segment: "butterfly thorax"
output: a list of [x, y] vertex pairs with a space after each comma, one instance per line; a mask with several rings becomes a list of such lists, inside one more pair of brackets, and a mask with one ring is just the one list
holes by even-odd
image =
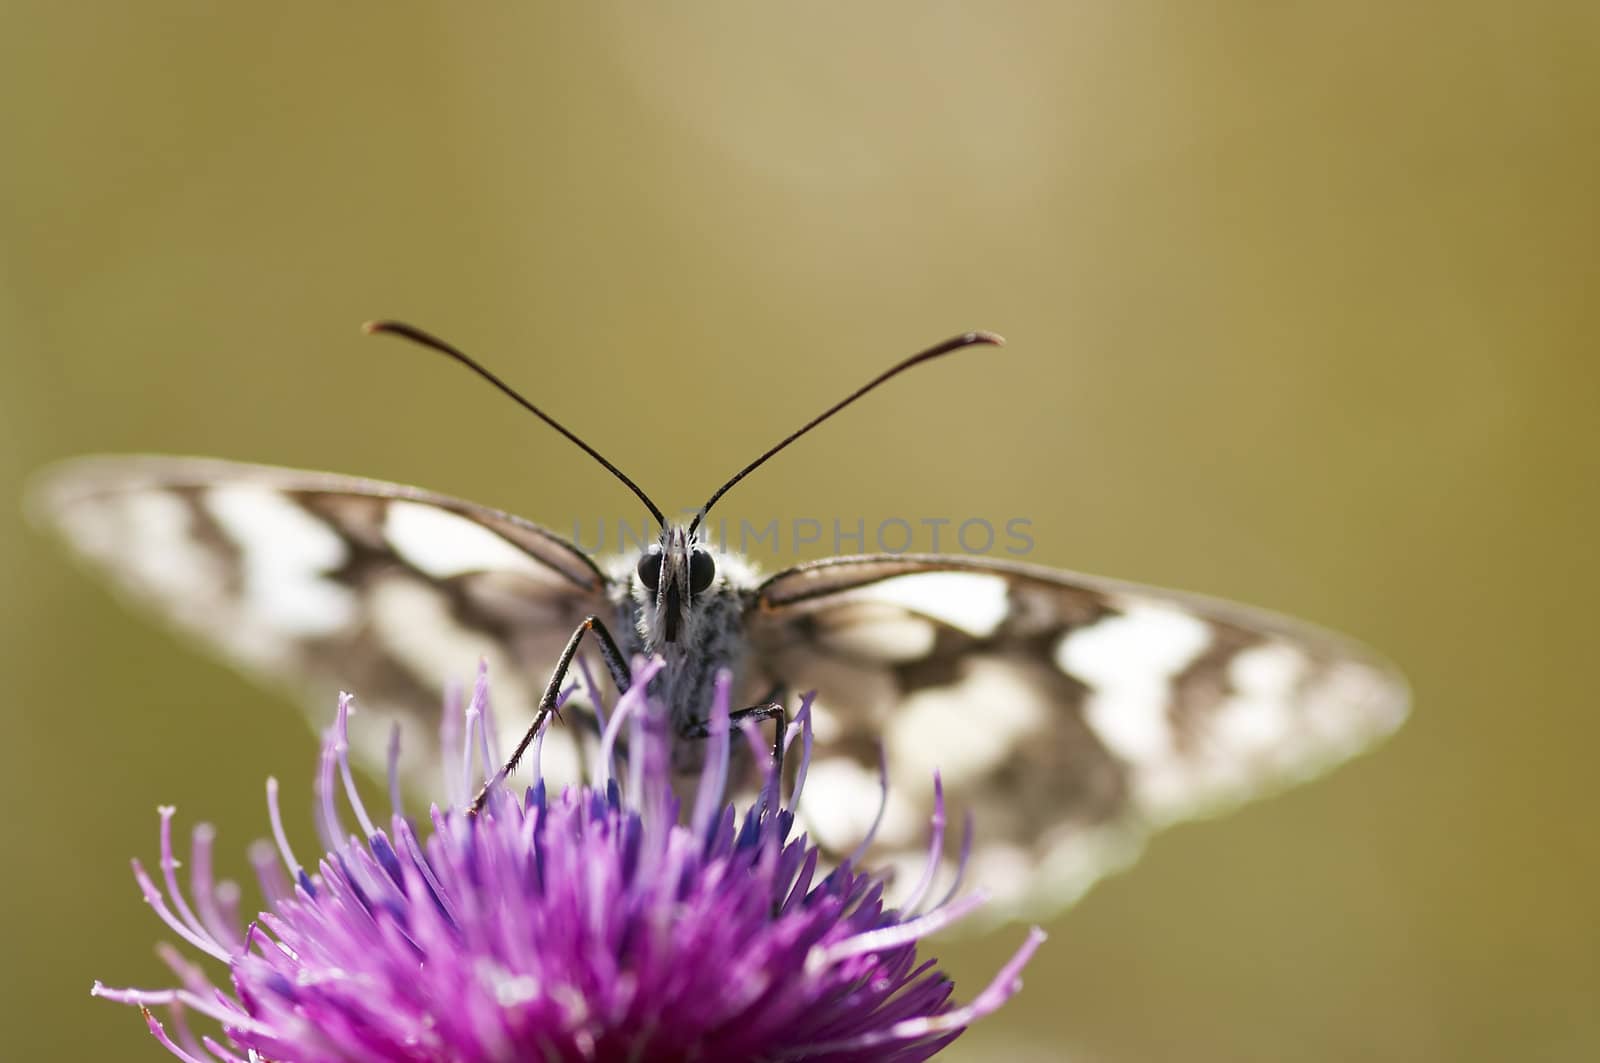
[[616, 558], [610, 566], [618, 593], [618, 642], [625, 656], [660, 656], [665, 665], [652, 682], [652, 692], [667, 705], [674, 727], [680, 731], [702, 720], [711, 701], [717, 672], [726, 668], [734, 673], [737, 692], [748, 647], [742, 632], [747, 589], [754, 585], [754, 575], [741, 557], [714, 552], [708, 544], [697, 542], [682, 528], [668, 528], [659, 541], [637, 557]]

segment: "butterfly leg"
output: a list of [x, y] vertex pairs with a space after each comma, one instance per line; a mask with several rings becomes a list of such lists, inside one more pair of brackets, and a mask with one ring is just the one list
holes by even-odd
[[491, 791], [512, 773], [550, 715], [556, 712], [560, 691], [585, 634], [592, 632], [598, 642], [602, 658], [619, 692], [626, 692], [632, 684], [631, 672], [614, 639], [602, 621], [592, 615], [585, 618], [576, 629], [561, 654], [551, 678], [541, 698], [533, 721], [503, 767], [482, 787], [469, 808], [469, 815], [476, 815], [485, 804]]
[[[773, 700], [728, 714], [728, 723], [738, 725], [747, 720], [778, 720], [776, 735], [773, 739], [773, 776], [778, 782], [778, 804], [782, 805], [782, 787], [784, 783], [784, 738], [789, 730], [789, 712], [776, 699], [779, 695], [778, 689], [773, 691]], [[710, 738], [710, 720], [701, 720], [683, 729], [683, 738]], [[778, 890], [773, 896], [771, 911], [775, 920], [784, 905], [784, 892]]]
[[[781, 781], [783, 777], [785, 740], [788, 723], [787, 711], [778, 700], [770, 700], [764, 703], [732, 712], [729, 717], [729, 724], [736, 725], [749, 721], [775, 720], [775, 739], [773, 749], [773, 764], [775, 776]], [[703, 739], [710, 736], [710, 721], [700, 721], [690, 724], [682, 733], [682, 737], [692, 739]]]

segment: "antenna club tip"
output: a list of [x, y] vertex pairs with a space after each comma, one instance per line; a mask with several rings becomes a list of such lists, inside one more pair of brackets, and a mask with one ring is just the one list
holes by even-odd
[[373, 319], [363, 323], [360, 327], [362, 333], [369, 335], [392, 332], [396, 331], [396, 322], [383, 319]]
[[969, 343], [978, 344], [983, 344], [1001, 347], [1006, 345], [1006, 339], [997, 333], [986, 330], [974, 330], [966, 334], [965, 338]]

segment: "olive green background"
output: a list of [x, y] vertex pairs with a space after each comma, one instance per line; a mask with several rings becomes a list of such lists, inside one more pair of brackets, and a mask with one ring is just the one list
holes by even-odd
[[[0, 16], [0, 498], [17, 500], [30, 469], [86, 450], [190, 452], [374, 475], [497, 503], [553, 526], [638, 514], [625, 492], [548, 430], [442, 360], [357, 334], [363, 318], [399, 316], [451, 336], [533, 393], [672, 508], [689, 507], [773, 439], [898, 356], [970, 326], [1005, 332], [1011, 345], [919, 370], [797, 447], [727, 498], [729, 518], [1031, 518], [1036, 561], [1250, 600], [1356, 633], [1401, 661], [1415, 684], [1416, 714], [1392, 743], [1311, 786], [1157, 839], [1142, 862], [1055, 921], [1019, 997], [948, 1058], [1036, 1060], [1575, 1060], [1600, 1054], [1597, 645], [1596, 204], [1600, 21], [1587, 4], [51, 4], [13, 0]], [[0, 1025], [9, 1059], [163, 1059], [134, 1011], [88, 997], [89, 983], [166, 984], [151, 945], [166, 934], [139, 899], [126, 860], [155, 855], [157, 803], [218, 822], [228, 871], [265, 827], [262, 778], [282, 776], [301, 840], [316, 746], [295, 710], [123, 609], [5, 504], [0, 510], [3, 678]], [[939, 950], [969, 997], [1021, 938], [1013, 927]]]

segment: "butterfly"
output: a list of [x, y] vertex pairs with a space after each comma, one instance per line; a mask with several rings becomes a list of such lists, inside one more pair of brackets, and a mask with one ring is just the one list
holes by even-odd
[[[572, 665], [594, 648], [617, 687], [630, 683], [629, 661], [644, 653], [665, 658], [654, 691], [671, 712], [675, 758], [690, 772], [718, 669], [732, 669], [746, 718], [782, 723], [796, 694], [815, 691], [810, 710], [815, 743], [798, 815], [817, 842], [835, 854], [849, 853], [876, 827], [872, 856], [891, 867], [921, 865], [936, 769], [949, 799], [977, 824], [966, 873], [1005, 915], [1041, 915], [1072, 901], [1099, 877], [1129, 862], [1151, 829], [1225, 807], [1311, 775], [1388, 735], [1407, 713], [1408, 687], [1393, 666], [1355, 642], [1295, 620], [1205, 597], [978, 556], [891, 554], [826, 558], [762, 577], [746, 559], [709, 541], [702, 520], [724, 493], [789, 443], [902, 370], [960, 349], [1001, 342], [990, 333], [967, 333], [904, 360], [808, 422], [729, 479], [687, 523], [672, 522], [613, 464], [461, 351], [413, 327], [385, 321], [367, 328], [412, 340], [461, 362], [573, 441], [635, 493], [661, 528], [657, 540], [638, 552], [600, 564], [554, 533], [508, 513], [411, 487], [345, 476], [197, 458], [122, 456], [73, 459], [41, 475], [31, 510], [126, 593], [257, 677], [296, 685], [319, 720], [337, 689], [354, 689], [367, 717], [413, 722], [406, 735], [436, 735], [443, 689], [484, 659], [493, 678], [494, 712], [508, 740], [529, 738], [552, 706]], [[580, 710], [543, 729], [541, 767], [554, 778], [581, 776], [594, 717]], [[384, 739], [374, 729], [352, 737], [371, 763], [383, 763]]]

